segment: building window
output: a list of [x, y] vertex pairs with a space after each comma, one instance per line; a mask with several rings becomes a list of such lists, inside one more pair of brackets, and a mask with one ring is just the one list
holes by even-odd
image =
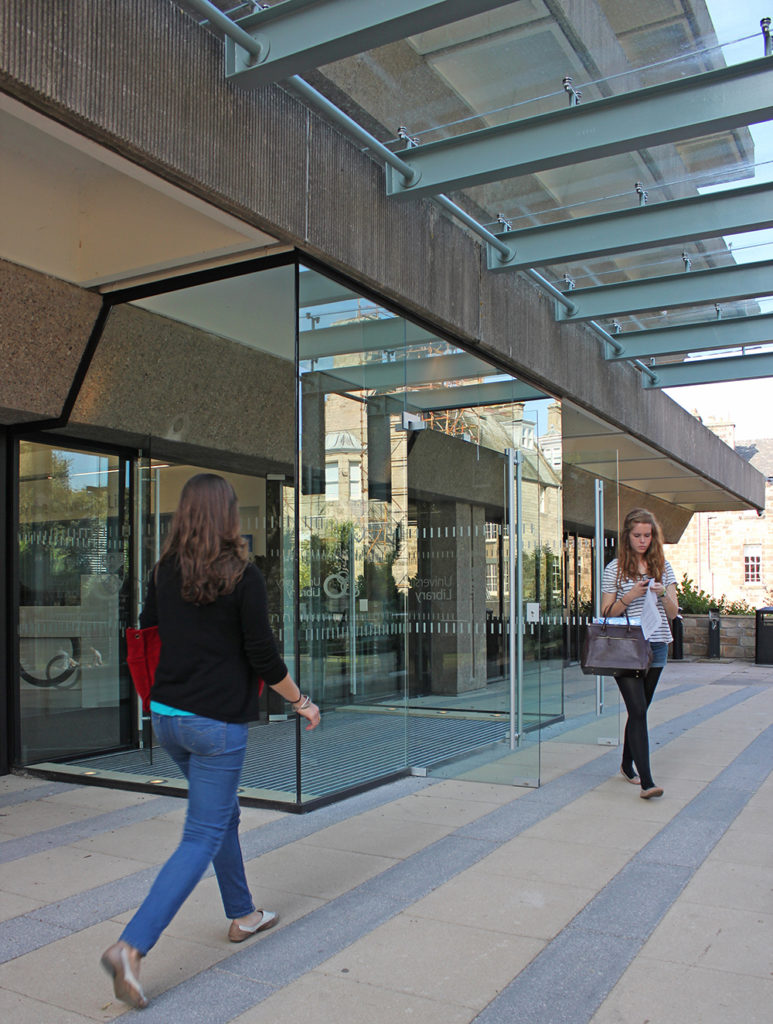
[[337, 463], [326, 463], [325, 470], [325, 496], [328, 501], [337, 501], [339, 497], [339, 468]]
[[562, 565], [558, 558], [554, 558], [551, 566], [552, 580], [552, 587], [554, 600], [559, 601], [562, 595]]
[[744, 583], [761, 583], [761, 563], [762, 557], [761, 544], [744, 545]]
[[486, 540], [491, 541], [497, 540], [499, 533], [499, 524], [491, 522], [485, 522], [485, 536]]
[[360, 500], [362, 496], [362, 485], [361, 464], [358, 462], [349, 462], [349, 496], [350, 500]]
[[498, 563], [494, 562], [490, 562], [486, 564], [486, 595], [487, 599], [497, 598], [499, 587], [498, 572]]

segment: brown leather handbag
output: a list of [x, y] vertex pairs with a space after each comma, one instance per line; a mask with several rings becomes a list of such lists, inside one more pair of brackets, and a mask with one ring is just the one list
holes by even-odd
[[648, 670], [652, 661], [652, 651], [640, 625], [632, 624], [626, 613], [626, 624], [611, 624], [606, 617], [601, 623], [593, 622], [588, 625], [582, 652], [581, 665], [583, 673], [597, 675], [640, 675]]

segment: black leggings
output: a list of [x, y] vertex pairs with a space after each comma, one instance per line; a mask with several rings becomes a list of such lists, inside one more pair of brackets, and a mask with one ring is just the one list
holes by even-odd
[[616, 681], [626, 706], [628, 717], [625, 728], [622, 761], [622, 767], [630, 774], [632, 763], [635, 763], [643, 789], [651, 788], [654, 784], [651, 774], [649, 752], [649, 742], [647, 724], [647, 712], [652, 700], [663, 667], [650, 668], [644, 677], [624, 676], [616, 676]]

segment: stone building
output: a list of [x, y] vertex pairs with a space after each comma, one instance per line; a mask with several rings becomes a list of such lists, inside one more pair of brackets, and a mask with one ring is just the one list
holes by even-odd
[[698, 588], [717, 598], [723, 596], [729, 601], [745, 602], [753, 608], [773, 606], [773, 439], [736, 440], [734, 424], [707, 419], [705, 424], [765, 477], [765, 508], [760, 510], [699, 512], [694, 515], [678, 543], [665, 548], [679, 580], [686, 574]]

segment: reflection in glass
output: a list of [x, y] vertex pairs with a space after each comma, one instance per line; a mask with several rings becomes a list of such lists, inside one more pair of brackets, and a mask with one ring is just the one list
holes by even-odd
[[23, 761], [44, 760], [127, 744], [131, 733], [128, 677], [121, 663], [120, 640], [129, 605], [126, 465], [119, 457], [21, 441], [19, 455], [19, 691]]

